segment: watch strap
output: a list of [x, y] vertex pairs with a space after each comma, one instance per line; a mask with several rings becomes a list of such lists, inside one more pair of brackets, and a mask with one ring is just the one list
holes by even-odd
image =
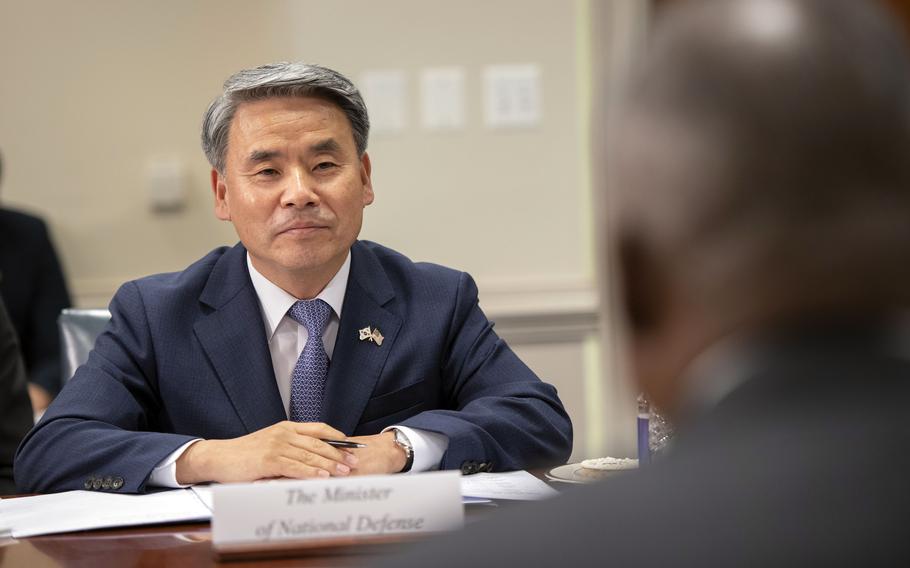
[[402, 473], [410, 471], [413, 465], [414, 459], [414, 453], [412, 444], [405, 434], [399, 428], [393, 428], [394, 434], [394, 442], [405, 451], [406, 459], [406, 463], [399, 473]]

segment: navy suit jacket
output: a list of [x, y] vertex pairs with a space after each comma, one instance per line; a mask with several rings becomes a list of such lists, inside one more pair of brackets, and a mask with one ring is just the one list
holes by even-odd
[[[142, 492], [154, 466], [191, 438], [224, 439], [245, 435], [286, 419], [286, 413], [277, 388], [259, 303], [246, 267], [246, 250], [240, 245], [218, 248], [180, 273], [151, 276], [122, 285], [110, 304], [112, 319], [90, 355], [19, 448], [14, 468], [18, 488], [29, 493], [91, 488], [94, 479], [119, 492]], [[322, 420], [349, 435], [372, 435], [393, 423], [445, 434], [450, 441], [440, 467], [502, 470], [519, 469], [565, 461], [571, 451], [572, 425], [552, 386], [540, 381], [495, 333], [479, 307], [476, 287], [469, 275], [432, 264], [416, 263], [376, 243], [356, 242], [352, 248], [351, 270], [337, 339], [325, 389]], [[379, 329], [385, 338], [381, 345], [359, 339], [358, 330], [368, 325]]]

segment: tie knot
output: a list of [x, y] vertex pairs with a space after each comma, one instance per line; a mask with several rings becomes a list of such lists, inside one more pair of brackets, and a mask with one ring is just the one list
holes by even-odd
[[297, 322], [305, 327], [311, 336], [321, 336], [328, 322], [332, 310], [330, 306], [324, 301], [320, 299], [302, 300], [295, 302], [289, 310], [289, 315]]

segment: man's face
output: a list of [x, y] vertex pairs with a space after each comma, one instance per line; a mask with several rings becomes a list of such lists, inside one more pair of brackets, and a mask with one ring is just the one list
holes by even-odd
[[363, 208], [373, 202], [369, 157], [358, 155], [349, 121], [343, 111], [332, 102], [312, 97], [285, 97], [241, 103], [237, 109], [230, 128], [223, 175], [212, 171], [216, 217], [232, 222], [255, 267], [270, 280], [290, 291], [285, 284], [301, 278], [328, 279], [339, 269], [362, 226]]

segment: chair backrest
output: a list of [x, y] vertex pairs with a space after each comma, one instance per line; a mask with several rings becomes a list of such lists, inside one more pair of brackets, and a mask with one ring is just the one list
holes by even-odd
[[71, 308], [62, 310], [58, 320], [58, 325], [61, 337], [62, 361], [62, 377], [64, 382], [70, 379], [78, 367], [85, 363], [97, 337], [103, 330], [112, 317], [108, 309], [75, 309]]

